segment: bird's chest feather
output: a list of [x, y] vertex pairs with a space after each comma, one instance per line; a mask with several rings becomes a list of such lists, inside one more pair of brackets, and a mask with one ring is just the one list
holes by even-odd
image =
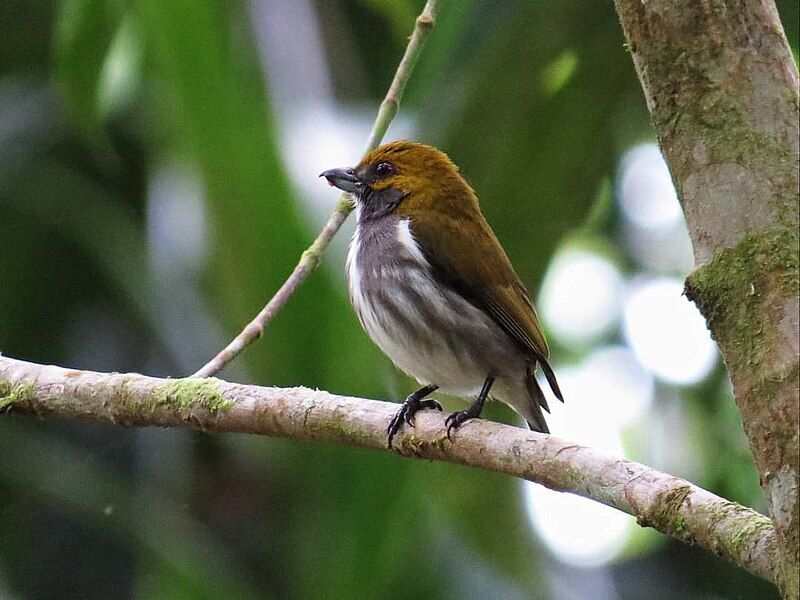
[[390, 215], [380, 220], [358, 225], [348, 253], [347, 266], [350, 299], [361, 324], [369, 336], [397, 366], [422, 382], [460, 390], [471, 390], [480, 384], [487, 371], [486, 361], [498, 356], [498, 346], [506, 345], [505, 336], [487, 316], [452, 289], [441, 283], [434, 277], [431, 267], [413, 236], [413, 232], [407, 220]]
[[392, 216], [365, 223], [359, 222], [348, 252], [347, 270], [350, 299], [362, 325], [370, 336], [385, 352], [389, 353], [386, 347], [397, 343], [385, 339], [409, 334], [421, 326], [419, 322], [420, 301], [436, 292], [429, 265], [411, 233], [408, 221]]

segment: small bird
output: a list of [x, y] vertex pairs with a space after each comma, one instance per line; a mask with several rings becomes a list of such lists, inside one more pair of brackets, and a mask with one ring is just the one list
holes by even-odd
[[465, 410], [455, 412], [446, 419], [448, 437], [467, 420], [479, 417], [488, 395], [510, 406], [536, 431], [550, 433], [541, 410], [550, 411], [534, 372], [539, 365], [556, 398], [564, 400], [548, 360], [549, 350], [529, 295], [480, 209], [477, 196], [448, 156], [434, 147], [409, 141], [396, 141], [382, 145], [368, 154], [356, 167], [333, 169], [321, 173], [329, 184], [353, 195], [357, 221], [346, 263], [350, 299], [363, 329], [396, 366], [417, 380], [423, 387], [409, 395], [387, 428], [389, 448], [404, 422], [412, 427], [414, 414], [422, 408], [443, 409], [437, 401], [425, 398], [436, 390], [459, 397], [472, 397], [475, 401]]

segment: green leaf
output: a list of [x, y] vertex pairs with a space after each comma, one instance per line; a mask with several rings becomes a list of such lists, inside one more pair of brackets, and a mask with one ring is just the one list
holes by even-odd
[[63, 0], [56, 20], [54, 38], [55, 76], [72, 116], [89, 137], [99, 135], [97, 103], [99, 79], [110, 47], [124, 15], [124, 6], [121, 0]]

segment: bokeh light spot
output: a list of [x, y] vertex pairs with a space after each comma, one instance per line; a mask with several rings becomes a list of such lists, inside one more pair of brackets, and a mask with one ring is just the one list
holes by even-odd
[[[553, 491], [533, 483], [525, 482], [523, 489], [523, 498], [528, 515], [538, 535], [554, 555], [564, 562], [580, 566], [598, 566], [610, 562], [627, 541], [633, 522], [630, 517], [616, 510], [581, 497]], [[560, 383], [567, 403], [554, 405], [555, 399], [550, 396], [553, 413], [547, 417], [551, 430], [559, 437], [619, 456], [624, 456], [619, 426], [627, 419], [621, 417], [613, 390], [607, 386], [598, 387], [596, 383], [604, 377], [597, 371], [613, 354], [601, 355], [577, 368], [557, 367]]]
[[539, 300], [543, 318], [550, 330], [566, 344], [578, 344], [591, 342], [606, 333], [616, 323], [619, 313], [621, 300], [622, 280], [620, 273], [613, 263], [597, 254], [581, 249], [572, 248], [560, 252], [552, 262], [543, 283]]
[[640, 363], [664, 380], [676, 384], [687, 385], [697, 383], [707, 375], [716, 363], [717, 350], [708, 330], [704, 319], [695, 306], [683, 296], [683, 286], [680, 280], [661, 278], [633, 286], [624, 308], [624, 332]]
[[636, 146], [629, 151], [622, 160], [618, 185], [620, 203], [624, 216], [638, 226], [650, 229], [669, 227], [681, 221], [683, 215], [668, 168], [656, 144], [648, 143]]

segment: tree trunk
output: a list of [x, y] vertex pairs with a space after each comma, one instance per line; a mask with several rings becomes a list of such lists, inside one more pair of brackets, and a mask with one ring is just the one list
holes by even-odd
[[694, 246], [695, 269], [686, 282], [686, 295], [697, 304], [720, 348], [733, 383], [735, 398], [761, 479], [762, 490], [773, 515], [779, 543], [779, 586], [785, 598], [798, 598], [798, 412], [798, 80], [797, 69], [772, 0], [731, 2], [707, 0], [689, 3], [678, 0], [614, 0], [661, 147], [679, 193]]

